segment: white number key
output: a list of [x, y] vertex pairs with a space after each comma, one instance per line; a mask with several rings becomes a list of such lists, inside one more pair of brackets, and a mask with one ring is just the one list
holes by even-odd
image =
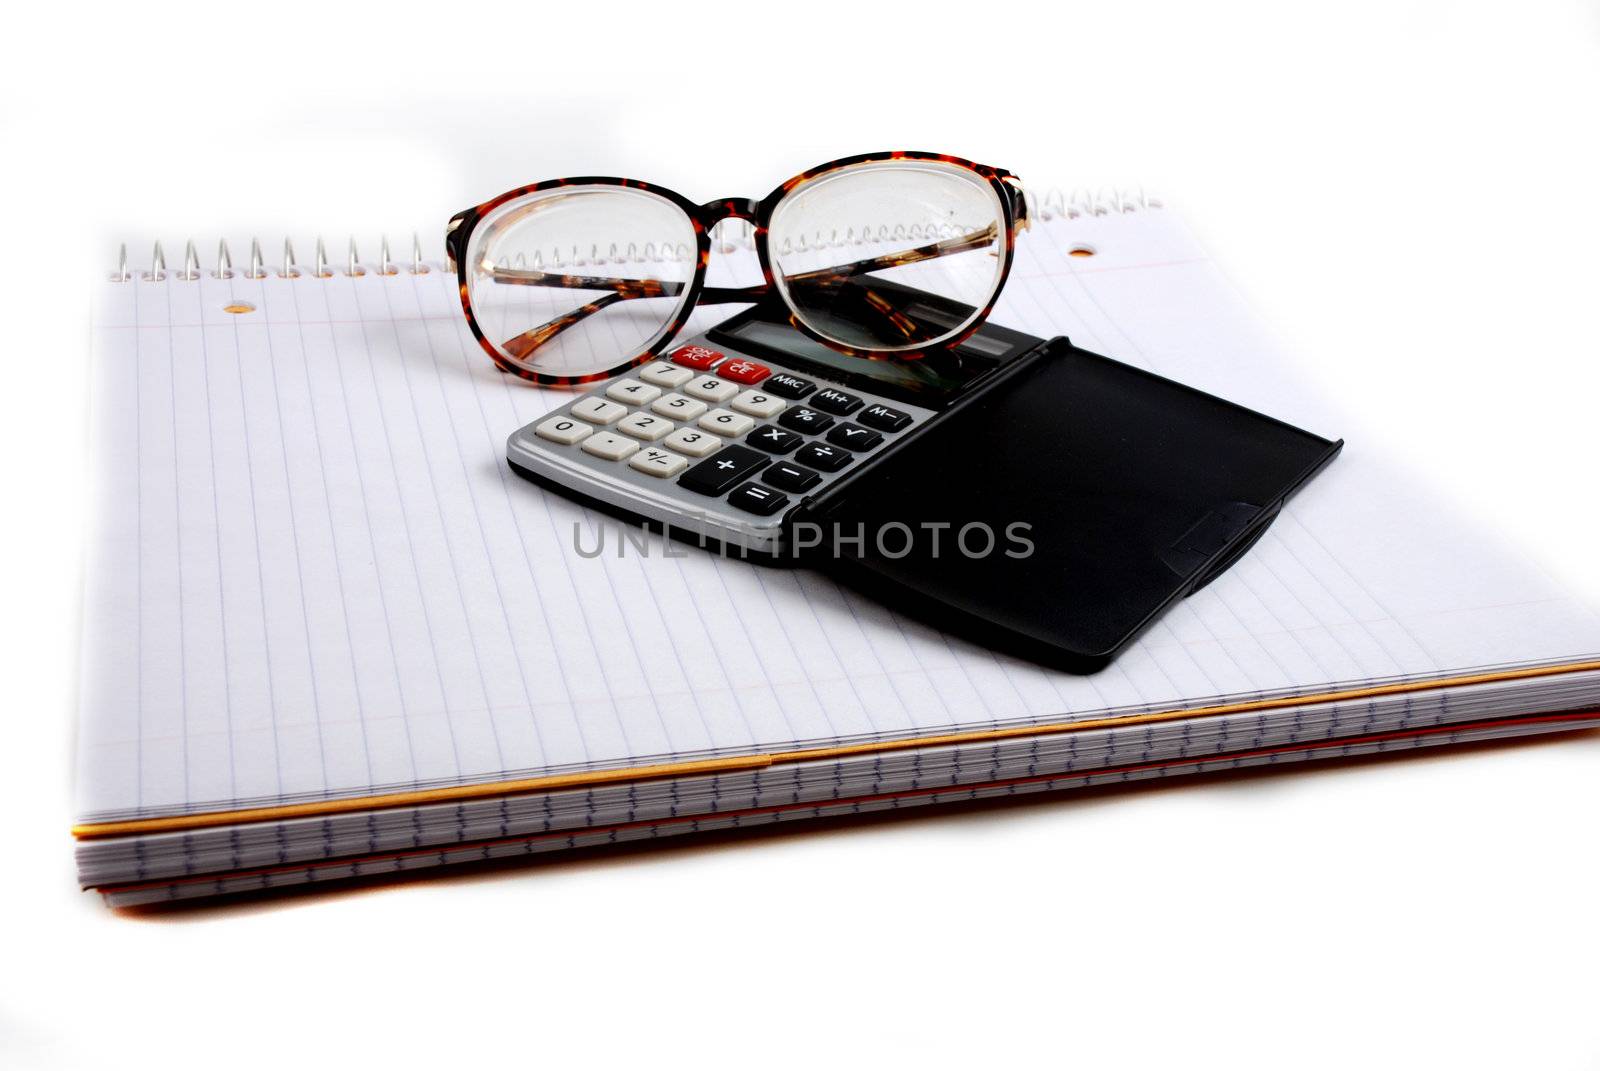
[[625, 406], [595, 396], [591, 396], [583, 399], [572, 406], [570, 411], [572, 415], [594, 424], [605, 426], [615, 423], [629, 412]]
[[665, 478], [675, 475], [686, 467], [688, 462], [682, 457], [665, 450], [654, 447], [644, 447], [633, 455], [629, 461], [630, 467], [653, 476]]
[[677, 429], [663, 441], [662, 445], [695, 458], [702, 458], [721, 448], [725, 444], [715, 435], [685, 427]]
[[583, 441], [582, 449], [586, 452], [606, 460], [616, 461], [625, 459], [638, 450], [639, 444], [634, 440], [608, 432], [597, 432]]
[[699, 426], [722, 435], [731, 437], [741, 435], [755, 425], [750, 417], [724, 409], [716, 408], [702, 416], [698, 422]]
[[610, 385], [605, 392], [608, 398], [625, 404], [644, 405], [660, 396], [662, 392], [660, 388], [634, 380], [622, 380]]
[[640, 378], [650, 384], [669, 389], [676, 389], [693, 377], [695, 373], [690, 369], [665, 362], [656, 362], [645, 367], [639, 373]]
[[770, 419], [783, 411], [786, 404], [778, 398], [753, 390], [746, 390], [732, 400], [731, 405], [734, 410], [759, 419]]
[[654, 402], [651, 407], [654, 412], [677, 420], [688, 421], [695, 419], [707, 410], [708, 406], [702, 402], [674, 392], [665, 395]]
[[669, 434], [676, 427], [673, 423], [659, 416], [654, 416], [641, 412], [635, 412], [617, 424], [617, 430], [631, 436], [648, 441], [655, 441]]
[[721, 403], [734, 396], [739, 391], [736, 384], [711, 376], [702, 376], [684, 385], [684, 392], [694, 397], [710, 403]]
[[546, 420], [538, 425], [535, 430], [538, 437], [563, 445], [571, 445], [587, 437], [594, 429], [586, 423], [566, 417], [557, 416]]

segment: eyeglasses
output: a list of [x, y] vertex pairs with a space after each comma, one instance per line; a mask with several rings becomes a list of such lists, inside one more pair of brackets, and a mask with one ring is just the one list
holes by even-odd
[[[657, 356], [683, 327], [697, 305], [781, 300], [797, 330], [837, 351], [866, 358], [911, 358], [959, 343], [977, 329], [994, 305], [1011, 268], [1016, 234], [1028, 225], [1020, 181], [1005, 170], [935, 153], [891, 152], [850, 157], [816, 167], [784, 183], [762, 200], [724, 199], [697, 205], [673, 191], [635, 180], [604, 177], [557, 179], [519, 188], [455, 215], [446, 228], [446, 247], [458, 277], [463, 308], [475, 337], [502, 370], [545, 385], [580, 384], [620, 374]], [[729, 218], [750, 222], [764, 282], [750, 287], [706, 287], [712, 228]]]

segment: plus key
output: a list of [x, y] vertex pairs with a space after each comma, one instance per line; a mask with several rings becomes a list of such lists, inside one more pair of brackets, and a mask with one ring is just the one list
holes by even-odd
[[710, 496], [720, 495], [764, 466], [771, 460], [770, 456], [741, 445], [730, 445], [689, 469], [679, 480], [680, 486], [697, 493]]

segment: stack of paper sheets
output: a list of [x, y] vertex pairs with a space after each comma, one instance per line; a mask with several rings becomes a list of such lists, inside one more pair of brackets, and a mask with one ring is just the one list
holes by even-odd
[[[1234, 568], [1169, 614], [1105, 672], [1074, 678], [934, 632], [808, 571], [752, 565], [696, 551], [583, 557], [603, 519], [508, 472], [504, 439], [562, 399], [495, 372], [462, 323], [453, 277], [435, 265], [427, 274], [109, 281], [97, 310], [94, 432], [99, 474], [89, 576], [79, 782], [80, 878], [119, 905], [197, 897], [719, 828], [1600, 725], [1600, 619], [1517, 556], [1493, 546], [1354, 440]], [[1167, 210], [1066, 214], [1026, 235], [994, 321], [1096, 350], [1330, 436], [1343, 429], [1259, 335], [1210, 261]], [[733, 275], [752, 270], [736, 256], [714, 266]]]

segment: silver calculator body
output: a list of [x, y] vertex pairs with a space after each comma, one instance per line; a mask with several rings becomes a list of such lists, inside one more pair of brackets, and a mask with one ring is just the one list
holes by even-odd
[[785, 555], [785, 519], [808, 497], [819, 494], [937, 415], [933, 409], [852, 386], [848, 390], [807, 367], [803, 372], [781, 364], [769, 353], [743, 352], [721, 335], [706, 333], [622, 377], [605, 381], [509, 436], [507, 459], [526, 475], [685, 535], [757, 555]]

